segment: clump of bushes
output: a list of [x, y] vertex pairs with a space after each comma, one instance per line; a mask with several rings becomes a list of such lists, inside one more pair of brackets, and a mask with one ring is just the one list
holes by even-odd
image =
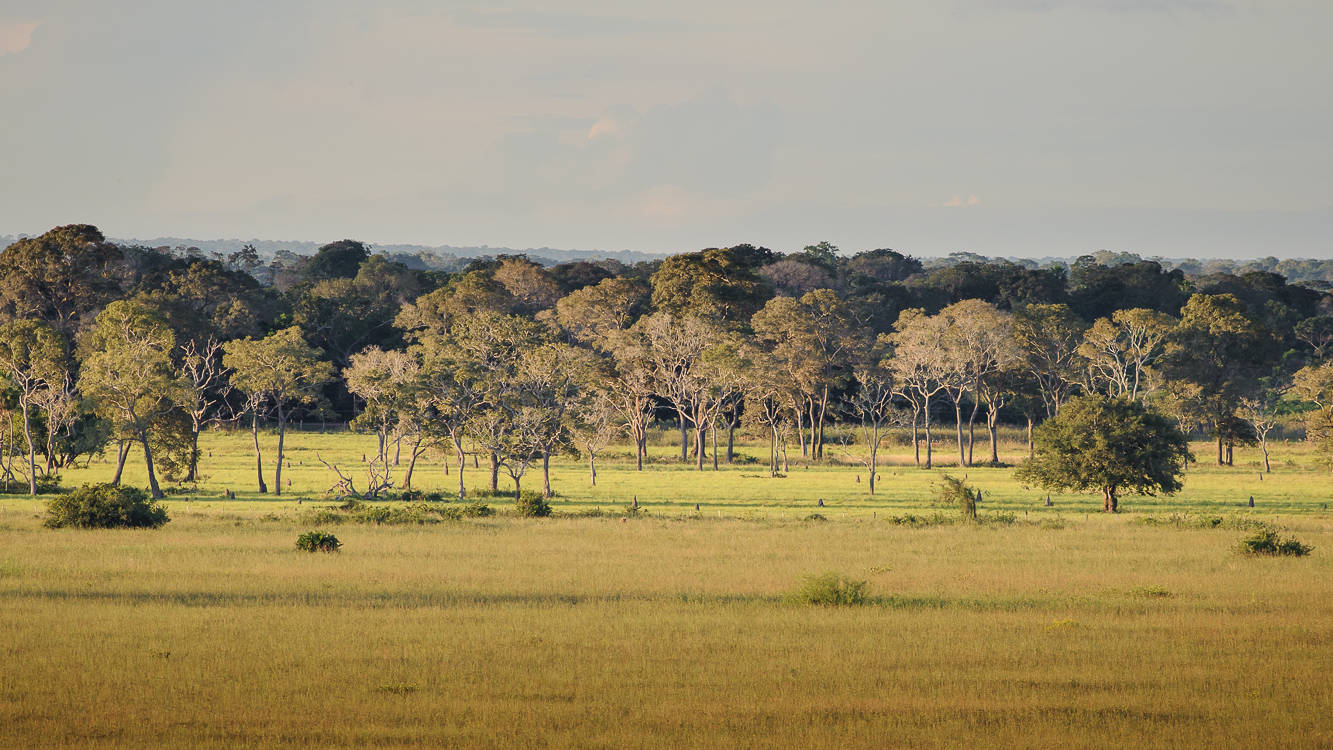
[[866, 603], [868, 599], [868, 581], [849, 578], [834, 572], [828, 572], [805, 577], [796, 591], [788, 595], [788, 600], [795, 604], [825, 606], [854, 606]]
[[44, 525], [50, 528], [158, 528], [170, 520], [165, 508], [151, 498], [142, 489], [106, 484], [85, 485], [75, 490], [58, 496], [49, 501]]
[[515, 504], [516, 513], [522, 517], [540, 518], [549, 517], [552, 511], [551, 507], [541, 495], [535, 492], [523, 491]]
[[1238, 546], [1240, 551], [1245, 554], [1255, 556], [1292, 556], [1297, 557], [1309, 555], [1314, 550], [1312, 546], [1306, 545], [1291, 537], [1282, 539], [1276, 529], [1269, 527], [1261, 530], [1252, 535], [1241, 540]]
[[342, 544], [335, 535], [320, 530], [313, 530], [300, 535], [296, 542], [296, 547], [300, 550], [312, 553], [317, 552], [338, 552]]

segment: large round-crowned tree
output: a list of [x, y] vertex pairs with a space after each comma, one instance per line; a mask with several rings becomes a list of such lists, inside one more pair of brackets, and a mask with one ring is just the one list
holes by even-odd
[[1036, 455], [1020, 466], [1016, 476], [1024, 483], [1058, 491], [1069, 490], [1078, 492], [1101, 490], [1106, 512], [1118, 511], [1118, 496], [1125, 491], [1146, 495], [1170, 494], [1181, 489], [1180, 476], [1190, 455], [1187, 438], [1170, 418], [1151, 412], [1137, 402], [1120, 397], [1090, 395], [1070, 399], [1058, 414], [1038, 427], [1034, 435]]

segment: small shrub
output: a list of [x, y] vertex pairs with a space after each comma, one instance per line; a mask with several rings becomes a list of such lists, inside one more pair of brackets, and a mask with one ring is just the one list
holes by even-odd
[[804, 521], [815, 522], [824, 522], [829, 521], [827, 517], [821, 514], [817, 513], [812, 513], [805, 517]]
[[854, 606], [866, 603], [867, 599], [868, 581], [848, 578], [833, 572], [827, 572], [806, 577], [796, 591], [788, 597], [792, 603], [808, 605], [827, 606]]
[[520, 497], [515, 504], [517, 514], [522, 517], [539, 518], [549, 517], [551, 513], [551, 507], [541, 495], [535, 492], [531, 493], [526, 491], [521, 493]]
[[1309, 555], [1314, 550], [1312, 546], [1306, 545], [1293, 538], [1281, 539], [1277, 530], [1270, 527], [1261, 530], [1252, 535], [1241, 540], [1238, 546], [1242, 553], [1254, 556], [1293, 556], [1297, 557]]
[[170, 521], [166, 509], [152, 499], [142, 489], [106, 484], [85, 486], [52, 499], [48, 504], [44, 525], [50, 528], [74, 527], [79, 528], [157, 528]]
[[343, 544], [333, 534], [322, 531], [314, 530], [300, 535], [296, 542], [296, 547], [300, 550], [312, 553], [317, 552], [338, 552]]
[[464, 518], [489, 517], [494, 515], [495, 511], [485, 504], [476, 502], [463, 505], [448, 505], [430, 510], [444, 520], [460, 520]]
[[941, 478], [938, 493], [940, 504], [947, 506], [952, 505], [958, 507], [964, 519], [970, 521], [977, 521], [977, 510], [975, 493], [973, 489], [963, 481], [944, 473]]

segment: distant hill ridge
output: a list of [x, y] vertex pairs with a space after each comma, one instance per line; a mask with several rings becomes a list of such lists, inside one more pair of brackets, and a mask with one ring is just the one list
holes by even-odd
[[[627, 264], [664, 258], [667, 253], [652, 253], [630, 250], [602, 251], [569, 250], [546, 247], [519, 249], [505, 247], [398, 244], [382, 244], [368, 243], [374, 252], [396, 255], [414, 255], [423, 254], [464, 259], [507, 254], [526, 254], [535, 261], [541, 259], [556, 263], [587, 259], [613, 259]], [[107, 238], [121, 244], [154, 247], [196, 247], [207, 253], [231, 253], [248, 244], [254, 246], [261, 256], [272, 257], [283, 251], [301, 255], [311, 255], [326, 242], [249, 239], [216, 239], [204, 240], [175, 237], [158, 237], [149, 239], [137, 239]], [[6, 246], [16, 240], [17, 236], [2, 236], [0, 240], [0, 247]]]

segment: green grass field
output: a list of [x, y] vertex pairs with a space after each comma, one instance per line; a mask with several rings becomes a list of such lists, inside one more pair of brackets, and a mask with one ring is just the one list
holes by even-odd
[[[955, 513], [932, 502], [936, 472], [917, 470], [898, 447], [872, 499], [855, 465], [792, 466], [787, 478], [770, 479], [762, 463], [700, 472], [667, 462], [674, 449], [661, 436], [649, 471], [635, 473], [622, 457], [602, 462], [595, 491], [581, 463], [562, 459], [553, 468], [557, 518], [529, 520], [509, 516], [412, 526], [339, 525], [344, 551], [331, 555], [298, 553], [293, 542], [333, 478], [314, 453], [352, 463], [375, 444], [365, 435], [301, 433], [289, 436], [292, 488], [282, 498], [255, 495], [247, 433], [207, 435], [199, 493], [168, 500], [173, 522], [156, 531], [44, 530], [39, 501], [9, 495], [0, 504], [0, 747], [973, 747], [982, 746], [1313, 747], [1333, 745], [1333, 483], [1299, 444], [1274, 446], [1274, 472], [1260, 481], [1254, 451], [1239, 453], [1235, 468], [1209, 467], [1207, 444], [1175, 498], [1125, 498], [1120, 516], [1101, 515], [1099, 496], [1045, 496], [1014, 483], [1009, 469], [952, 469], [983, 490], [982, 512], [1010, 523], [905, 526], [894, 517]], [[785, 597], [807, 575], [825, 570], [869, 581], [871, 600], [861, 607], [827, 608], [790, 603]], [[1275, 522], [1316, 550], [1307, 558], [1248, 558], [1233, 549], [1247, 521]], [[434, 460], [419, 467], [416, 485], [428, 490], [455, 486]], [[114, 467], [98, 462], [64, 476], [66, 485], [104, 480]], [[577, 511], [622, 509], [636, 495], [647, 517], [579, 517]], [[1222, 528], [1198, 528], [1192, 518], [1225, 517]], [[467, 473], [469, 487], [485, 484], [485, 466]], [[1010, 442], [1002, 458], [1017, 461], [1023, 447]], [[127, 481], [142, 482], [142, 469], [131, 462]]]

